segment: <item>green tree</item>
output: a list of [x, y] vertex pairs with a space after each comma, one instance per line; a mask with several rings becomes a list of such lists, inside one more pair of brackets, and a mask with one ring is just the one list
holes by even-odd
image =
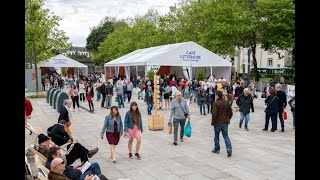
[[155, 73], [151, 68], [148, 72], [147, 70], [147, 75], [146, 75], [149, 79], [150, 80], [154, 81], [154, 77]]
[[108, 35], [109, 34], [114, 31], [114, 29], [112, 25], [112, 22], [108, 21], [104, 22], [104, 23], [92, 28], [91, 31], [86, 40], [87, 40], [86, 45], [86, 49], [90, 50], [90, 51], [94, 52], [98, 51], [98, 46], [99, 46], [101, 42], [103, 42]]
[[248, 37], [250, 32], [250, 48], [252, 52], [255, 75], [255, 80], [259, 81], [259, 75], [257, 69], [257, 63], [255, 55], [256, 51], [256, 44], [262, 44], [266, 51], [272, 49], [276, 51], [294, 47], [294, 3], [290, 0], [251, 0], [253, 2], [251, 7], [250, 0], [218, 0], [213, 1], [205, 0], [200, 1], [192, 0], [187, 0], [170, 7], [170, 12], [161, 19], [160, 27], [162, 26], [164, 32], [169, 32], [168, 36], [176, 42], [193, 41], [218, 54], [223, 56], [230, 55], [232, 56], [237, 55], [237, 50], [241, 47], [248, 47]]
[[93, 60], [101, 65], [106, 62], [108, 62], [131, 52], [135, 50], [155, 46], [162, 45], [158, 35], [157, 30], [157, 24], [159, 20], [159, 16], [156, 11], [149, 10], [147, 14], [142, 16], [138, 16], [133, 19], [127, 19], [130, 26], [124, 26], [120, 27], [113, 32], [108, 35], [104, 42], [102, 42], [98, 48], [98, 53], [93, 55]]
[[[44, 60], [48, 59], [54, 55], [52, 54], [62, 49], [68, 48], [72, 45], [66, 42], [70, 39], [66, 36], [64, 31], [57, 29], [59, 22], [61, 18], [55, 15], [47, 9], [43, 8], [44, 2], [43, 0], [25, 0], [25, 56], [26, 62], [34, 63], [35, 73], [37, 77], [37, 63]], [[36, 79], [36, 92], [38, 95], [38, 78]]]
[[197, 82], [202, 81], [206, 78], [203, 71], [202, 70], [198, 70], [196, 76], [196, 80], [199, 81]]

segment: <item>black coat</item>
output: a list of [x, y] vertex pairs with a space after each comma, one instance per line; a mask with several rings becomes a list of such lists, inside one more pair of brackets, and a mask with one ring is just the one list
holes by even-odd
[[240, 86], [238, 87], [236, 87], [235, 90], [235, 97], [239, 97], [243, 92], [244, 88]]
[[236, 103], [239, 107], [239, 111], [245, 114], [246, 114], [250, 113], [250, 109], [252, 109], [252, 112], [254, 112], [253, 99], [251, 94], [249, 94], [246, 96], [243, 95], [245, 94], [241, 94], [241, 96], [240, 94], [236, 102]]
[[51, 134], [51, 139], [56, 145], [60, 146], [66, 143], [67, 143], [70, 138], [66, 131], [65, 132], [64, 126], [60, 124], [56, 124], [52, 129]]
[[282, 91], [282, 90], [278, 90], [280, 91], [277, 91], [277, 96], [279, 99], [279, 104], [278, 102], [279, 108], [279, 110], [283, 109], [283, 107], [286, 107], [287, 103], [287, 98], [285, 92]]
[[295, 111], [295, 96], [291, 98], [288, 103], [290, 105], [291, 109], [291, 111]]
[[60, 120], [66, 120], [64, 121], [69, 122], [70, 118], [69, 120], [69, 115], [68, 111], [65, 106], [62, 106], [61, 109], [60, 114], [58, 118], [58, 122], [57, 122], [58, 124]]
[[267, 104], [266, 113], [271, 113], [269, 114], [276, 113], [277, 113], [279, 109], [279, 100], [277, 96], [276, 95], [275, 98], [272, 102], [272, 100], [274, 97], [274, 96], [271, 95], [269, 96], [265, 99], [266, 106]]

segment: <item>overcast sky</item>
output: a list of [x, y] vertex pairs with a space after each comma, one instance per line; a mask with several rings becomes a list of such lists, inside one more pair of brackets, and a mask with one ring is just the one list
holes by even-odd
[[45, 3], [44, 7], [47, 8], [56, 15], [62, 18], [59, 29], [65, 30], [67, 36], [71, 39], [68, 40], [75, 46], [85, 47], [86, 43], [86, 39], [90, 32], [90, 28], [97, 25], [104, 17], [108, 16], [115, 17], [118, 19], [130, 17], [133, 17], [137, 15], [144, 15], [148, 10], [152, 8], [158, 11], [160, 15], [165, 14], [169, 12], [169, 7], [180, 1], [178, 0], [45, 0]]

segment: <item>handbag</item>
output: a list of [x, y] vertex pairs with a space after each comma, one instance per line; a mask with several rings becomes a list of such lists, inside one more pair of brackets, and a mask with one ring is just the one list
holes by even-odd
[[188, 137], [191, 137], [192, 132], [191, 123], [190, 125], [190, 120], [188, 120], [188, 122], [184, 130], [184, 135]]
[[271, 102], [267, 105], [264, 111], [265, 113], [267, 109], [270, 104], [272, 103], [276, 96], [275, 95]]
[[284, 120], [287, 120], [287, 112], [285, 111], [284, 110], [282, 115]]
[[168, 133], [171, 134], [172, 134], [172, 122], [168, 122]]
[[118, 96], [115, 97], [115, 102], [118, 102]]

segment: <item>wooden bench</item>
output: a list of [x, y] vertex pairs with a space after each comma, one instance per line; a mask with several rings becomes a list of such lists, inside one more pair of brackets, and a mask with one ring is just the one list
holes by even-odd
[[37, 177], [38, 178], [41, 180], [48, 180], [48, 175], [50, 171], [50, 170], [46, 168], [44, 164], [42, 162], [42, 158], [37, 154], [34, 155], [35, 164], [39, 169], [39, 171]]

